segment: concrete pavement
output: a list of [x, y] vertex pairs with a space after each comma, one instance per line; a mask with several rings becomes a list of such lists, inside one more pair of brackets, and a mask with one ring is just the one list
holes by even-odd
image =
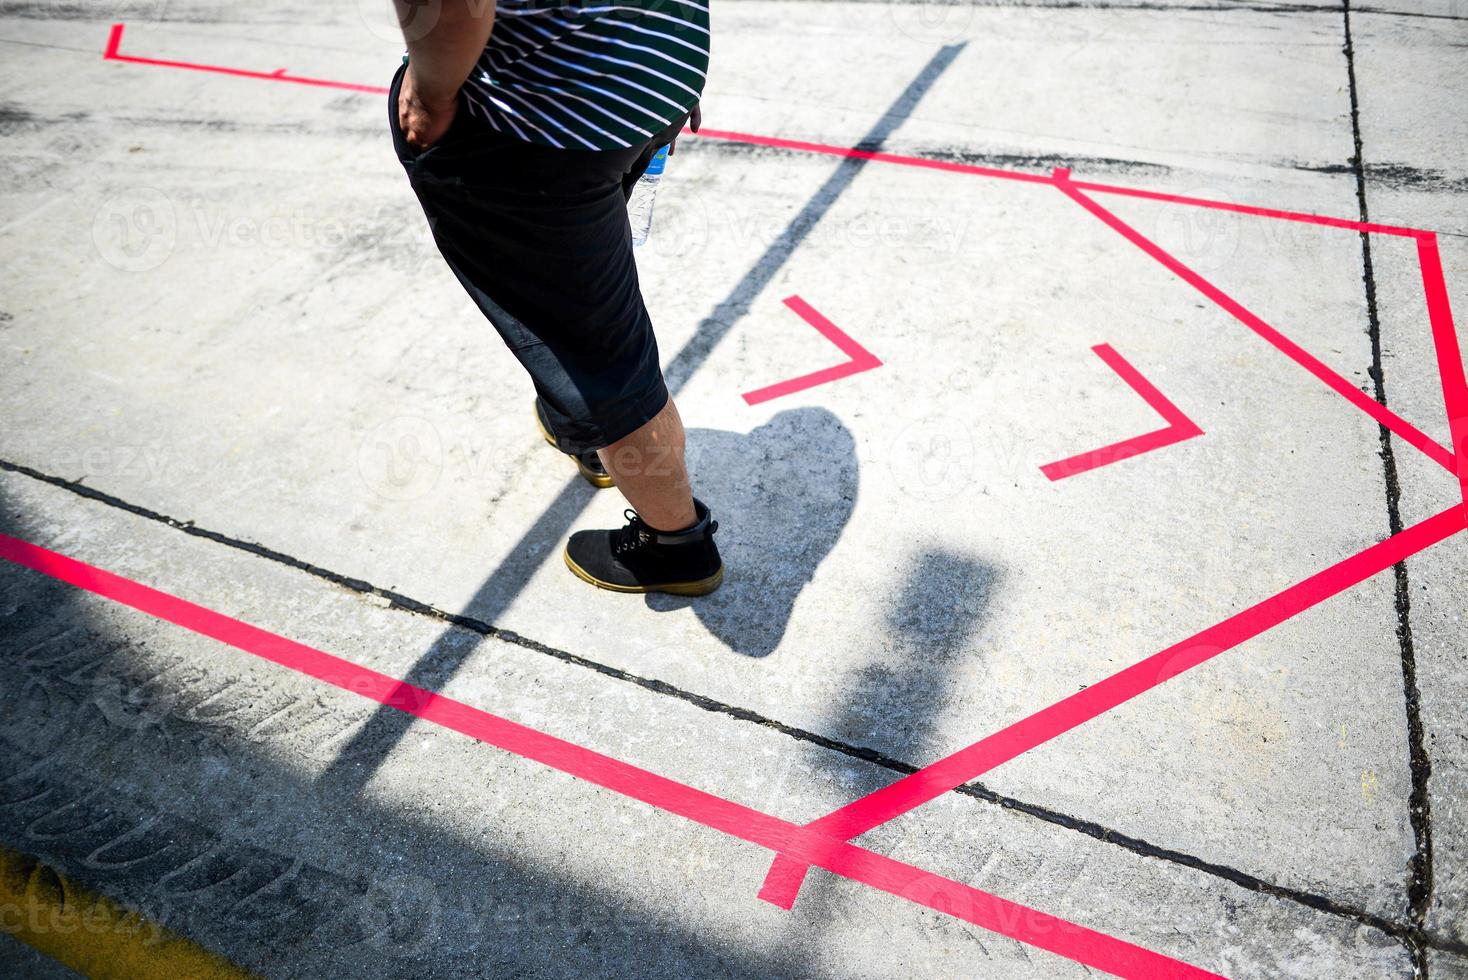
[[[1197, 198], [1434, 230], [1452, 305], [1468, 309], [1461, 5], [937, 5], [742, 1], [718, 9], [704, 136], [679, 142], [639, 270], [690, 434], [694, 479], [720, 519], [729, 582], [709, 600], [637, 599], [586, 590], [558, 561], [566, 532], [620, 519], [621, 498], [585, 487], [534, 435], [528, 386], [441, 265], [385, 138], [380, 95], [101, 57], [113, 22], [127, 21], [121, 52], [137, 57], [383, 86], [400, 50], [376, 10], [269, 4], [225, 16], [202, 4], [5, 9], [7, 193], [0, 210], [9, 286], [3, 309], [3, 532], [782, 819], [806, 823], [1264, 601], [1463, 500], [1458, 478], [1402, 436], [1450, 439], [1415, 239], [1095, 192], [1099, 206], [1320, 360], [1315, 372], [1061, 192], [1049, 175]], [[841, 877], [817, 873], [788, 913], [755, 898], [772, 854], [8, 563], [0, 565], [8, 659], [1, 837], [262, 975], [632, 974], [1070, 976], [1075, 961]], [[1468, 759], [1463, 717], [1468, 539], [1460, 533], [1244, 639], [1238, 646], [860, 838], [870, 850], [1229, 977], [1468, 975]], [[1107, 343], [1203, 434], [1053, 482], [1039, 467], [1159, 428], [1157, 410], [1092, 350]], [[796, 295], [883, 363], [870, 371], [751, 406], [741, 395], [844, 359], [784, 300]], [[834, 153], [851, 147], [1041, 177], [1031, 180]], [[1321, 374], [1385, 403], [1402, 424], [1390, 435]]]

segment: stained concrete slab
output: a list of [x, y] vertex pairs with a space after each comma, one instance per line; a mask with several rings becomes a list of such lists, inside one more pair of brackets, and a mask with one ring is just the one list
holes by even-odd
[[[515, 632], [559, 651], [902, 764], [927, 763], [1362, 549], [1390, 532], [1377, 429], [1369, 419], [1052, 188], [706, 139], [686, 139], [672, 165], [640, 272], [691, 436], [699, 490], [719, 511], [730, 582], [702, 603], [589, 594], [558, 564], [565, 532], [619, 519], [620, 500], [582, 487], [532, 433], [528, 388], [439, 262], [383, 135], [381, 97], [101, 61], [110, 20], [81, 11], [0, 20], [13, 52], [0, 72], [32, 80], [6, 116], [4, 163], [20, 191], [0, 204], [0, 234], [17, 285], [6, 298], [3, 459]], [[1341, 11], [947, 7], [934, 19], [918, 5], [740, 2], [720, 9], [706, 125], [846, 146], [881, 138], [887, 150], [1042, 173], [1065, 164], [1081, 179], [1351, 218], [1359, 208]], [[1388, 923], [1408, 921], [1412, 783], [1395, 593], [1388, 572], [984, 778], [989, 792]], [[1342, 231], [1098, 195], [1101, 202], [1368, 392], [1372, 351], [1359, 236]], [[381, 85], [401, 48], [368, 8], [302, 12], [281, 2], [233, 18], [185, 4], [128, 25], [126, 52]], [[1424, 100], [1395, 60], [1427, 49], [1426, 78], [1448, 75], [1454, 22], [1353, 15], [1371, 216], [1452, 230], [1463, 210], [1444, 184], [1388, 189], [1370, 151], [1380, 118], [1407, 119], [1411, 134], [1380, 159], [1447, 174], [1462, 100]], [[1423, 709], [1439, 755], [1433, 811], [1445, 814], [1432, 928], [1461, 942], [1454, 749], [1462, 582], [1453, 541], [1421, 557], [1423, 649]], [[1349, 917], [1248, 941], [1239, 959], [1199, 946], [1230, 974], [1402, 975], [1401, 948]], [[413, 822], [417, 727], [362, 714], [313, 764]], [[1392, 246], [1380, 245], [1377, 304], [1392, 408], [1433, 435], [1442, 421], [1425, 364], [1420, 297], [1386, 273]], [[1201, 438], [1052, 484], [1039, 465], [1156, 427], [1157, 417], [1089, 349], [1108, 342], [1204, 429]], [[810, 819], [892, 777], [890, 769], [842, 776], [844, 761], [790, 738], [743, 790]], [[752, 407], [739, 394], [835, 362], [840, 355], [781, 301], [798, 294], [883, 360], [881, 369]], [[381, 667], [436, 688], [487, 683], [479, 646], [429, 634], [393, 650]], [[945, 799], [880, 831], [883, 847], [934, 848], [966, 881], [985, 871], [958, 858], [979, 837], [965, 818], [939, 832]], [[1452, 483], [1399, 452], [1408, 521], [1451, 503]], [[571, 733], [626, 738], [592, 707], [609, 694], [534, 715]], [[293, 629], [321, 612], [264, 590], [248, 609]], [[1099, 869], [1089, 901], [1117, 902], [1114, 873], [1086, 837], [1076, 861]], [[1168, 889], [1146, 885], [1134, 913], [1172, 924]], [[152, 578], [176, 559], [158, 543], [131, 567]], [[757, 971], [836, 955], [807, 944], [792, 960], [750, 959]], [[1075, 867], [1029, 863], [1041, 894]], [[686, 778], [701, 780], [719, 765], [695, 754]], [[108, 561], [142, 548], [128, 529]], [[1450, 287], [1468, 271], [1447, 246]], [[549, 814], [576, 814], [580, 798], [546, 805]], [[1267, 902], [1260, 921], [1296, 921]], [[1188, 911], [1188, 942], [1209, 921]], [[700, 946], [703, 969], [729, 966]], [[63, 506], [48, 493], [32, 516]], [[831, 973], [862, 972], [838, 956]]]

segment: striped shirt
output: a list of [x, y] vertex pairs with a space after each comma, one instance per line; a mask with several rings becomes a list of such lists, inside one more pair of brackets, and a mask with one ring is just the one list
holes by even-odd
[[492, 33], [485, 50], [463, 88], [470, 109], [498, 130], [526, 141], [565, 149], [604, 150], [639, 145], [685, 115], [701, 98], [709, 56], [709, 11], [704, 0], [498, 0]]

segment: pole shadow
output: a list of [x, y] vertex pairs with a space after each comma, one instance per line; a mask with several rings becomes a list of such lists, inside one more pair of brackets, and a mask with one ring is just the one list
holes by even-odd
[[[750, 268], [698, 326], [692, 338], [666, 363], [664, 371], [669, 390], [676, 396], [751, 307], [817, 225], [870, 161], [862, 157], [846, 157]], [[490, 573], [464, 610], [485, 622], [494, 623], [522, 591], [542, 561], [564, 537], [591, 497], [579, 479], [573, 479], [512, 547], [509, 558]], [[363, 727], [357, 739], [343, 751], [343, 759], [322, 776], [326, 779], [349, 778], [363, 786], [412, 725], [400, 712], [384, 707]], [[865, 150], [878, 150], [964, 50], [966, 42], [941, 46], [875, 123], [858, 145]], [[437, 641], [405, 675], [404, 681], [433, 690], [445, 683], [462, 666], [462, 655]], [[344, 760], [368, 751], [377, 760], [349, 764]], [[747, 649], [757, 651], [770, 644], [768, 634], [764, 642], [746, 642]], [[716, 629], [734, 629], [731, 622], [715, 618]]]

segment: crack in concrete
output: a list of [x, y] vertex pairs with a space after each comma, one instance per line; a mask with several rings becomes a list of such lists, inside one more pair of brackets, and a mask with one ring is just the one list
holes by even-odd
[[[386, 600], [390, 608], [430, 618], [505, 642], [695, 706], [702, 710], [766, 728], [797, 740], [907, 776], [920, 767], [872, 748], [841, 741], [651, 678], [644, 677], [552, 646], [476, 618], [449, 612], [395, 591], [326, 569], [267, 547], [202, 528], [79, 484], [0, 458], [0, 469], [22, 475], [195, 536], [305, 573], [355, 593]], [[1423, 918], [1410, 918], [1405, 922], [1389, 919], [1325, 896], [1274, 883], [1249, 873], [1133, 837], [1091, 821], [998, 793], [975, 781], [953, 792], [1017, 812], [1137, 854], [1198, 871], [1250, 890], [1374, 928], [1402, 942], [1414, 955], [1414, 967], [1429, 949], [1468, 957], [1468, 945], [1427, 931]]]
[[[1422, 980], [1428, 979], [1427, 949], [1422, 939], [1432, 892], [1432, 843], [1430, 801], [1428, 787], [1431, 770], [1420, 713], [1420, 698], [1410, 617], [1411, 612], [1408, 573], [1405, 560], [1394, 564], [1396, 631], [1401, 657], [1411, 786], [1408, 805], [1415, 850], [1407, 865], [1408, 921], [1416, 928], [1400, 936], [1412, 954], [1415, 975]], [[1352, 168], [1354, 173], [1360, 221], [1369, 222], [1359, 96], [1351, 24], [1350, 0], [1343, 0], [1343, 51], [1347, 72], [1353, 144]], [[1381, 337], [1370, 237], [1364, 230], [1360, 234], [1362, 253], [1362, 274], [1372, 355], [1369, 373], [1373, 383], [1373, 397], [1383, 406], [1387, 404]], [[1394, 535], [1404, 528], [1400, 514], [1401, 491], [1390, 431], [1384, 426], [1378, 426], [1389, 529]]]

